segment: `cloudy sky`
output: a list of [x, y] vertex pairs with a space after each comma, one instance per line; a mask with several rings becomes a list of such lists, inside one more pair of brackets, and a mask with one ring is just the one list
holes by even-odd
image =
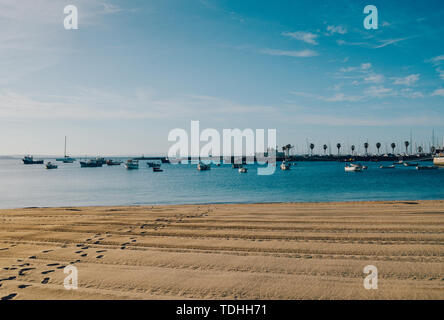
[[[200, 120], [201, 128], [276, 128], [278, 144], [295, 143], [298, 152], [304, 151], [308, 142], [313, 142], [318, 150], [325, 143], [361, 146], [364, 142], [399, 143], [409, 138], [411, 131], [416, 144], [430, 142], [433, 127], [438, 137], [444, 136], [444, 24], [442, 20], [444, 5], [443, 1], [371, 1], [379, 10], [379, 30], [366, 30], [363, 25], [365, 1], [341, 1], [181, 0], [0, 0], [0, 154], [59, 154], [63, 152], [63, 139], [67, 134], [69, 152], [74, 155], [165, 154], [171, 144], [167, 139], [170, 130], [176, 128], [189, 129], [191, 120]], [[79, 12], [79, 30], [68, 30], [63, 28], [64, 6], [77, 5]]]

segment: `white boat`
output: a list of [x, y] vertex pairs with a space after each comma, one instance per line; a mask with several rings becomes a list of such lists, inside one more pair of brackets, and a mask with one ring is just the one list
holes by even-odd
[[382, 165], [381, 164], [380, 169], [395, 169], [395, 165], [384, 166]]
[[125, 164], [126, 169], [130, 170], [139, 169], [139, 162], [136, 160], [129, 159]]
[[444, 166], [444, 153], [439, 153], [438, 155], [433, 158], [433, 165], [436, 166]]
[[247, 173], [247, 171], [248, 171], [246, 167], [241, 167], [238, 169], [239, 173]]
[[291, 166], [291, 164], [286, 162], [287, 161], [283, 161], [281, 165], [280, 166], [281, 170], [287, 171], [285, 170], [290, 170]]
[[349, 166], [345, 166], [345, 172], [362, 172], [363, 168], [363, 166], [355, 164], [350, 164]]
[[56, 161], [60, 161], [64, 163], [72, 163], [77, 159], [67, 156], [66, 153], [66, 135], [65, 137], [65, 141], [64, 152], [64, 156], [65, 157], [56, 159]]
[[46, 165], [46, 169], [57, 169], [58, 167], [58, 166], [50, 162], [47, 162]]
[[211, 166], [209, 164], [205, 164], [200, 162], [197, 166], [197, 169], [200, 171], [206, 171], [211, 169]]

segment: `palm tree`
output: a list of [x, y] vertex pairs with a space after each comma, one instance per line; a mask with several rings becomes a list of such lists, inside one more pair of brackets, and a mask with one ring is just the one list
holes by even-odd
[[393, 155], [395, 152], [396, 144], [395, 143], [391, 143], [392, 153]]
[[310, 145], [311, 153], [312, 156], [313, 154], [313, 150], [315, 146], [312, 142]]
[[338, 142], [336, 146], [338, 150], [338, 157], [340, 153], [341, 144], [339, 143]]
[[328, 148], [326, 144], [324, 144], [323, 146], [324, 152], [324, 156], [326, 154], [327, 148]]
[[404, 143], [406, 150], [406, 156], [408, 153], [408, 148], [410, 144], [409, 141], [405, 141]]
[[355, 145], [353, 145], [351, 146], [352, 154], [353, 155], [354, 155]]
[[366, 155], [368, 155], [368, 153], [369, 143], [367, 142], [363, 144], [365, 145], [364, 146]]
[[376, 147], [378, 151], [377, 150], [379, 156], [379, 150], [381, 146], [381, 143], [377, 142], [379, 143], [376, 143]]

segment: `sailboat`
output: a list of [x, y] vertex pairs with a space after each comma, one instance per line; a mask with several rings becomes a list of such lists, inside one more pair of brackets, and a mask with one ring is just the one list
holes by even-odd
[[58, 161], [60, 161], [64, 163], [72, 163], [77, 159], [73, 158], [72, 158], [66, 155], [66, 135], [65, 138], [64, 152], [64, 156], [63, 158], [59, 158], [55, 160]]

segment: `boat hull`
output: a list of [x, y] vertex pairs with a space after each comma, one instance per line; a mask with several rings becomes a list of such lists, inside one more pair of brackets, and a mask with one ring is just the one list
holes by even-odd
[[433, 165], [438, 166], [439, 166], [443, 167], [444, 165], [444, 157], [435, 157], [433, 160]]

